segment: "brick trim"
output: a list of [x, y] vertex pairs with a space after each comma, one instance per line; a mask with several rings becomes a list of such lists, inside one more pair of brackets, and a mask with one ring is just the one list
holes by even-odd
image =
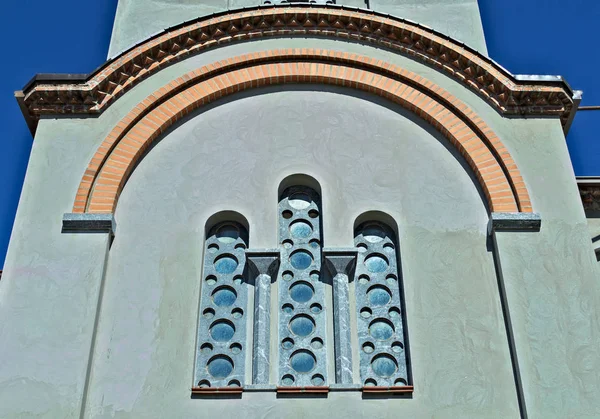
[[560, 117], [565, 129], [575, 109], [572, 90], [563, 80], [522, 81], [516, 78], [487, 57], [446, 36], [412, 22], [370, 11], [327, 5], [288, 4], [283, 6], [270, 6], [232, 11], [201, 18], [167, 30], [130, 49], [107, 63], [82, 81], [74, 82], [71, 78], [54, 75], [51, 80], [44, 81], [41, 75], [17, 95], [28, 120], [33, 126], [42, 114], [97, 114], [102, 112], [119, 97], [144, 79], [169, 65], [210, 48], [235, 42], [275, 36], [293, 37], [318, 36], [348, 39], [391, 49], [434, 67], [477, 93], [501, 114], [518, 116], [539, 115]]
[[248, 89], [271, 85], [307, 83], [321, 83], [358, 89], [375, 94], [392, 101], [413, 112], [431, 124], [447, 138], [466, 159], [480, 183], [492, 212], [532, 212], [527, 188], [515, 163], [501, 141], [479, 116], [453, 95], [418, 75], [380, 60], [354, 54], [318, 49], [285, 49], [248, 54], [220, 61], [198, 69], [172, 81], [149, 96], [135, 107], [117, 124], [97, 150], [82, 178], [73, 207], [73, 213], [112, 213], [127, 179], [145, 152], [158, 137], [177, 121], [196, 109], [225, 96]]

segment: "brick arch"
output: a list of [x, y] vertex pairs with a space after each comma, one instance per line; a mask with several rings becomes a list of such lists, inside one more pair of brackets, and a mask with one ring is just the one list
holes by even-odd
[[370, 92], [392, 101], [415, 113], [442, 133], [465, 158], [475, 174], [486, 196], [489, 208], [493, 212], [532, 212], [528, 192], [518, 169], [502, 142], [477, 114], [448, 92], [416, 74], [380, 60], [354, 54], [318, 49], [285, 49], [248, 54], [220, 61], [193, 71], [169, 83], [149, 96], [126, 115], [107, 136], [93, 157], [81, 181], [73, 208], [73, 213], [113, 213], [125, 183], [146, 150], [165, 130], [197, 108], [239, 91], [270, 85], [317, 83], [342, 86]]

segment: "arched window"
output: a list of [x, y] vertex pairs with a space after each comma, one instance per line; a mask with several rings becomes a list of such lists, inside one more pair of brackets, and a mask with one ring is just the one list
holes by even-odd
[[245, 381], [245, 361], [246, 355], [248, 290], [244, 275], [246, 260], [245, 250], [248, 244], [248, 228], [236, 221], [222, 221], [207, 230], [204, 252], [204, 261], [199, 318], [197, 336], [196, 358], [194, 382], [198, 387], [241, 387]]
[[357, 315], [357, 325], [360, 359], [360, 377], [364, 386], [407, 386], [409, 379], [405, 342], [402, 288], [399, 266], [398, 244], [394, 230], [388, 225], [379, 221], [362, 222], [355, 230], [355, 245], [358, 251], [355, 273], [355, 292]]
[[325, 306], [325, 285], [321, 280], [321, 252], [322, 236], [320, 220], [321, 200], [316, 190], [308, 186], [289, 186], [281, 193], [278, 206], [279, 214], [279, 239], [281, 255], [279, 286], [279, 386], [323, 386], [327, 381], [326, 331], [327, 321], [324, 310]]
[[[216, 214], [207, 223], [197, 340], [197, 350], [194, 379], [197, 393], [242, 391], [242, 387], [255, 391], [275, 390], [292, 393], [300, 388], [311, 387], [313, 392], [325, 392], [333, 385], [337, 391], [355, 390], [360, 383], [365, 391], [400, 393], [412, 391], [405, 336], [405, 323], [396, 225], [391, 217], [379, 212], [364, 213], [354, 224], [354, 248], [323, 248], [320, 187], [314, 179], [297, 175], [284, 179], [279, 190], [278, 211], [279, 249], [248, 249], [248, 222], [237, 213], [227, 212]], [[271, 299], [272, 284], [276, 282], [276, 299]], [[277, 341], [277, 353], [270, 352], [270, 344]], [[328, 378], [328, 362], [336, 373]], [[327, 342], [327, 330], [334, 333], [331, 342]], [[252, 371], [252, 376], [246, 379], [245, 370]], [[277, 328], [271, 328], [272, 317], [277, 323]], [[254, 311], [249, 305], [253, 294]]]

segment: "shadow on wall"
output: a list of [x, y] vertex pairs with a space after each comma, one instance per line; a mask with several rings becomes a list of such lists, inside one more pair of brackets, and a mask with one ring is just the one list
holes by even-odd
[[[286, 85], [262, 87], [232, 94], [201, 107], [176, 122], [167, 129], [151, 144], [137, 161], [135, 166], [139, 165], [158, 143], [180, 127], [195, 118], [217, 107], [246, 98], [250, 98], [272, 93], [284, 91], [309, 92], [320, 92], [340, 94], [367, 101], [386, 108], [400, 115], [418, 126], [440, 142], [461, 166], [475, 187], [488, 214], [491, 213], [488, 200], [477, 177], [469, 164], [456, 148], [437, 130], [431, 125], [413, 113], [386, 99], [370, 93], [343, 87], [317, 84], [301, 84], [297, 85]], [[322, 190], [318, 181], [309, 175], [299, 174], [294, 174], [282, 179], [278, 189], [279, 198], [285, 189], [294, 185], [311, 187], [322, 197]], [[132, 173], [136, 170], [134, 166]]]

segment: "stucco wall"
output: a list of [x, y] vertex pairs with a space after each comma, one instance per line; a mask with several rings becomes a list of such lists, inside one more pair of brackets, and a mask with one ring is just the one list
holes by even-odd
[[0, 418], [78, 418], [83, 393], [100, 289], [108, 250], [108, 236], [104, 234], [61, 234], [62, 215], [70, 210], [72, 198], [78, 189], [73, 176], [84, 169], [83, 161], [91, 159], [98, 144], [98, 136], [106, 135], [108, 129], [91, 120], [46, 120], [40, 124], [33, 146], [0, 284], [0, 357], [2, 364], [0, 371]]
[[[345, 400], [348, 413], [360, 408], [380, 416], [393, 409], [397, 414], [459, 416], [515, 416], [518, 410], [491, 254], [486, 249], [487, 212], [473, 181], [443, 139], [415, 123], [402, 110], [336, 91], [315, 92], [316, 87], [306, 86], [297, 91], [257, 91], [255, 96], [232, 100], [205, 112], [171, 132], [144, 158], [122, 195], [117, 213], [119, 231], [111, 249], [105, 296], [96, 349], [88, 412], [93, 416], [127, 413], [137, 417], [151, 414], [193, 417], [214, 409], [228, 415], [259, 403], [270, 413], [246, 413], [251, 417], [301, 416], [301, 409], [318, 417], [329, 417], [340, 411], [336, 400]], [[376, 209], [390, 213], [399, 221], [406, 284], [408, 321], [410, 325], [415, 379], [420, 389], [414, 400], [362, 401], [359, 394], [333, 397], [329, 401], [295, 400], [291, 412], [288, 400], [269, 395], [245, 394], [240, 403], [188, 399], [187, 392], [191, 384], [199, 286], [201, 281], [202, 239], [205, 220], [216, 211], [234, 208], [250, 220], [250, 247], [276, 248], [277, 187], [286, 174], [307, 173], [322, 181], [324, 246], [352, 247], [354, 219], [365, 210]], [[138, 313], [129, 316], [132, 305]]]
[[[195, 18], [230, 9], [255, 6], [263, 3], [259, 0], [119, 0], [108, 57], [113, 57], [132, 46], [167, 28]], [[487, 52], [477, 0], [370, 0], [370, 8], [376, 11], [411, 20], [430, 27], [465, 43], [483, 54]], [[368, 7], [363, 0], [336, 1], [337, 4], [363, 8]]]
[[[117, 234], [109, 255], [86, 408], [88, 417], [127, 417], [204, 416], [208, 410], [220, 414], [240, 407], [264, 417], [299, 416], [306, 405], [317, 416], [334, 411], [385, 417], [403, 414], [413, 417], [518, 417], [518, 407], [491, 248], [486, 232], [487, 211], [466, 167], [439, 135], [393, 105], [358, 93], [305, 86], [298, 88], [289, 86], [230, 97], [172, 130], [143, 160], [124, 189], [116, 214]], [[46, 119], [40, 123], [0, 287], [0, 359], [11, 359], [11, 366], [0, 369], [0, 417], [78, 417], [80, 408], [107, 243], [106, 235], [60, 234], [61, 214], [69, 212], [81, 177], [94, 151], [110, 130], [138, 101], [179, 75], [222, 58], [274, 48], [302, 46], [357, 52], [398, 64], [442, 86], [475, 110], [500, 137], [519, 166], [531, 195], [534, 209], [543, 219], [539, 233], [496, 233], [500, 268], [506, 289], [529, 418], [596, 416], [600, 413], [597, 397], [599, 346], [597, 266], [559, 121], [547, 119], [504, 119], [473, 93], [433, 69], [386, 51], [339, 41], [270, 39], [215, 49], [169, 67], [141, 83], [96, 119]], [[319, 179], [323, 188], [325, 246], [351, 246], [353, 218], [367, 209], [387, 210], [399, 224], [415, 391], [413, 399], [363, 400], [356, 394], [334, 394], [319, 400], [277, 399], [274, 394], [244, 394], [241, 400], [190, 400], [194, 340], [201, 270], [203, 224], [209, 215], [222, 209], [236, 209], [250, 218], [251, 247], [273, 247], [276, 243], [276, 193], [278, 183], [286, 174], [304, 172]]]
[[590, 231], [592, 238], [594, 238], [600, 235], [600, 217], [588, 217], [587, 220]]

